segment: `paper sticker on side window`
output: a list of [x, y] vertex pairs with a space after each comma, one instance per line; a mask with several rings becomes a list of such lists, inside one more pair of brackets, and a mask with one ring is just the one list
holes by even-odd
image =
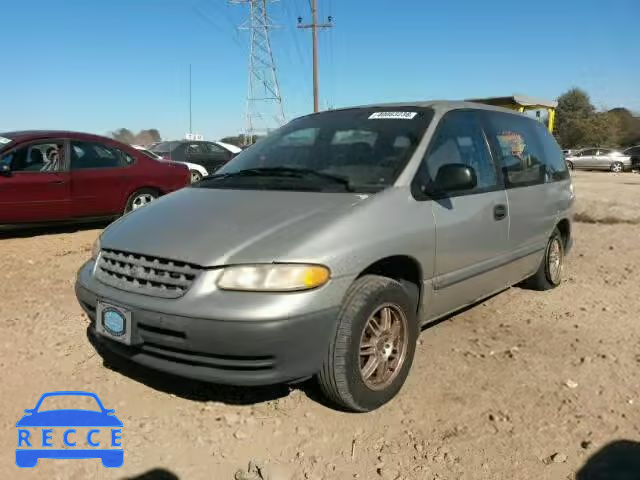
[[11, 142], [13, 140], [4, 137], [0, 137], [0, 144], [7, 144]]
[[413, 119], [417, 114], [417, 112], [375, 112], [369, 116], [369, 119]]

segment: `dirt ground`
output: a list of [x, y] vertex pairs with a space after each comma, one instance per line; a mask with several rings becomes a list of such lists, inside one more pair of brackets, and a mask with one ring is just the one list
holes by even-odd
[[[558, 290], [542, 293], [513, 288], [422, 332], [412, 372], [398, 398], [379, 410], [368, 414], [342, 413], [323, 404], [312, 382], [297, 386], [250, 389], [223, 387], [172, 378], [135, 367], [107, 367], [86, 339], [87, 319], [74, 299], [74, 274], [88, 255], [99, 229], [31, 232], [0, 238], [0, 370], [2, 377], [0, 400], [0, 478], [114, 478], [247, 480], [350, 479], [566, 479], [619, 478], [612, 476], [590, 476], [595, 470], [589, 459], [595, 454], [640, 462], [640, 376], [640, 175], [579, 172], [574, 176], [580, 222], [574, 225], [575, 245], [566, 265], [565, 282]], [[125, 462], [121, 469], [104, 469], [98, 460], [41, 460], [35, 469], [18, 470], [14, 462], [17, 434], [16, 423], [25, 408], [32, 408], [42, 392], [64, 389], [94, 391], [123, 422]]]

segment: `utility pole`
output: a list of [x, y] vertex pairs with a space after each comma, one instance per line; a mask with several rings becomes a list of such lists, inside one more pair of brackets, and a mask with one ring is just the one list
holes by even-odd
[[330, 15], [328, 18], [328, 23], [318, 24], [317, 4], [317, 0], [311, 0], [311, 9], [312, 23], [303, 25], [302, 22], [302, 17], [298, 17], [298, 28], [305, 29], [312, 29], [313, 70], [313, 88], [314, 108], [314, 112], [319, 112], [319, 91], [318, 68], [318, 29], [323, 28], [329, 28], [333, 27], [332, 18]]
[[246, 101], [246, 123], [245, 144], [251, 144], [257, 133], [266, 133], [274, 122], [278, 126], [285, 124], [285, 118], [282, 99], [277, 75], [277, 71], [271, 47], [269, 30], [274, 27], [267, 13], [267, 4], [273, 0], [230, 0], [233, 4], [249, 4], [251, 17], [238, 28], [250, 32], [250, 45], [248, 83], [248, 89]]
[[189, 64], [189, 133], [193, 133], [192, 128], [192, 66], [193, 65]]

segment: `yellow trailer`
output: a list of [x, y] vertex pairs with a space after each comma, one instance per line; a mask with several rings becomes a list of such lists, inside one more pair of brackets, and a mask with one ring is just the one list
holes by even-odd
[[552, 101], [529, 97], [527, 96], [516, 94], [517, 95], [502, 97], [493, 97], [477, 99], [469, 99], [465, 101], [480, 103], [513, 109], [522, 112], [534, 110], [538, 113], [542, 110], [546, 110], [548, 114], [547, 117], [547, 127], [549, 132], [553, 133], [557, 103], [556, 101]]

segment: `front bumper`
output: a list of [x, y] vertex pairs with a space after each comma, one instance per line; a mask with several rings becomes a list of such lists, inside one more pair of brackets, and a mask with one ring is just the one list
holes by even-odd
[[[318, 372], [326, 355], [329, 343], [335, 334], [339, 307], [335, 306], [317, 311], [261, 320], [234, 320], [167, 313], [153, 308], [137, 306], [132, 302], [122, 299], [131, 297], [120, 295], [118, 290], [83, 284], [81, 271], [75, 289], [80, 304], [91, 320], [88, 333], [93, 345], [101, 354], [110, 353], [154, 369], [183, 377], [216, 383], [238, 385], [267, 385], [289, 382], [308, 377]], [[131, 345], [125, 345], [98, 334], [95, 329], [96, 315], [96, 304], [100, 300], [131, 311]], [[247, 308], [240, 304], [238, 310]]]

